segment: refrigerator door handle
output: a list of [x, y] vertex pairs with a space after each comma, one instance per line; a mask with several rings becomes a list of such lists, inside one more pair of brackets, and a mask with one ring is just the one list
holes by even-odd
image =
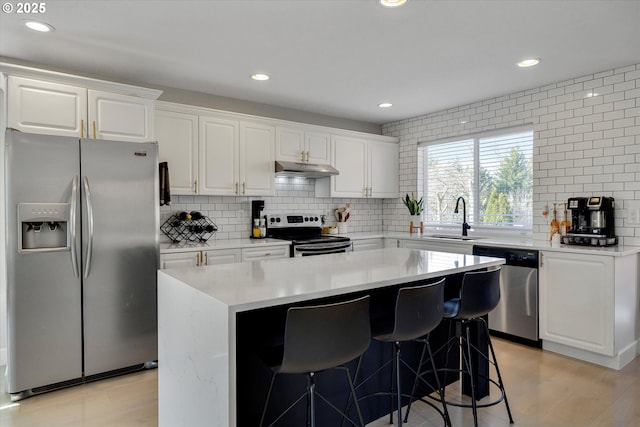
[[87, 219], [88, 237], [86, 255], [86, 262], [83, 275], [84, 279], [88, 278], [90, 271], [92, 253], [93, 237], [93, 214], [91, 198], [91, 193], [88, 179], [85, 175], [84, 180], [84, 185]]
[[70, 242], [71, 262], [74, 273], [76, 277], [79, 277], [77, 250], [77, 234], [76, 230], [77, 212], [77, 201], [78, 179], [77, 175], [73, 177], [72, 186], [72, 190], [70, 200], [69, 226], [70, 232]]

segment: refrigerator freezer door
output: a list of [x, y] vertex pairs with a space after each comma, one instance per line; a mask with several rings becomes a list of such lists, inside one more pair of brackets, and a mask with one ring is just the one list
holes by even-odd
[[[75, 245], [62, 250], [18, 251], [19, 232], [24, 232], [18, 220], [18, 204], [34, 203], [59, 204], [74, 207], [78, 205], [79, 191], [73, 200], [73, 186], [79, 174], [79, 146], [78, 139], [57, 136], [35, 135], [8, 130], [6, 134], [6, 192], [7, 221], [5, 225], [7, 237], [8, 355], [8, 392], [15, 393], [82, 377], [81, 283], [81, 279], [74, 273], [72, 258], [79, 250], [79, 229], [69, 231], [70, 245]], [[72, 227], [74, 223], [70, 217], [65, 226]], [[44, 214], [35, 210], [34, 215]]]
[[135, 143], [100, 140], [81, 140], [81, 170], [83, 241], [82, 251], [84, 286], [83, 302], [84, 322], [84, 363], [86, 376], [157, 360], [156, 274], [159, 261], [158, 240], [159, 220], [157, 143]]

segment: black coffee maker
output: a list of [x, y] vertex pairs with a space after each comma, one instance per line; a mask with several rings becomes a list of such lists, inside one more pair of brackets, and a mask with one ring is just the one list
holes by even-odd
[[566, 236], [563, 236], [563, 243], [568, 244], [575, 244], [597, 246], [608, 246], [618, 244], [618, 239], [615, 235], [615, 217], [614, 213], [615, 203], [613, 197], [595, 196], [593, 197], [574, 197], [568, 199], [567, 208], [571, 210], [571, 226]]

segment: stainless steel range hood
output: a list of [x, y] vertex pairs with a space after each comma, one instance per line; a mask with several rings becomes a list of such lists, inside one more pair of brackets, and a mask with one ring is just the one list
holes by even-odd
[[291, 162], [287, 161], [275, 161], [275, 168], [276, 176], [291, 176], [295, 177], [318, 178], [328, 177], [334, 175], [338, 175], [339, 171], [329, 165]]

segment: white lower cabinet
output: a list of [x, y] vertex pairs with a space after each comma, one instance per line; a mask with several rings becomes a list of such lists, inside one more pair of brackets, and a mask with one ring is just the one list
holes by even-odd
[[185, 267], [191, 267], [200, 265], [200, 261], [201, 251], [195, 251], [191, 252], [182, 252], [165, 254], [161, 254], [160, 259], [160, 269], [165, 269]]
[[246, 248], [242, 249], [242, 262], [249, 261], [264, 260], [271, 259], [286, 258], [290, 258], [290, 248], [287, 244], [286, 246], [272, 246], [256, 248]]
[[216, 250], [208, 250], [204, 251], [200, 250], [192, 251], [161, 254], [160, 259], [160, 269], [198, 266], [224, 264], [241, 262], [241, 249], [218, 249]]
[[542, 252], [542, 260], [540, 268], [540, 335], [542, 339], [610, 356], [614, 356], [614, 285], [615, 277], [613, 257], [569, 254], [553, 252]]
[[540, 337], [543, 341], [543, 348], [613, 368], [620, 369], [637, 355], [638, 341], [637, 326], [639, 274], [638, 269], [638, 255], [620, 256], [613, 256], [567, 253], [555, 251], [542, 251], [539, 274], [540, 296]]
[[236, 263], [241, 261], [241, 249], [220, 249], [216, 250], [202, 251], [202, 265], [212, 265], [225, 264]]
[[362, 239], [352, 240], [353, 251], [362, 251], [367, 250], [380, 249], [384, 247], [384, 238], [371, 238], [369, 239]]

